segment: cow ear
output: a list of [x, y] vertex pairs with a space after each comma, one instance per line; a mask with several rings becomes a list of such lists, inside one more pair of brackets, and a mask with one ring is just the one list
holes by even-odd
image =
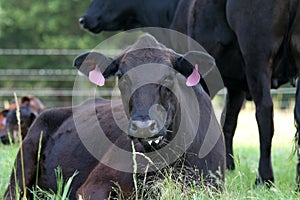
[[88, 52], [81, 55], [80, 55], [74, 59], [73, 66], [77, 68], [77, 69], [88, 77], [91, 82], [95, 84], [100, 86], [104, 85], [105, 79], [115, 74], [118, 70], [118, 65], [117, 61], [100, 53], [96, 52]]
[[208, 63], [212, 61], [213, 61], [214, 64], [214, 59], [210, 56], [207, 54], [200, 52], [192, 52], [192, 51], [182, 56], [178, 56], [175, 63], [175, 69], [181, 73], [181, 74], [187, 78], [186, 85], [189, 86], [194, 86], [198, 84], [199, 83], [206, 92], [209, 96], [210, 95], [209, 90], [206, 83], [201, 74], [204, 74], [209, 65]]
[[30, 125], [31, 125], [38, 115], [37, 113], [33, 112], [31, 112], [30, 117], [30, 121], [31, 119]]

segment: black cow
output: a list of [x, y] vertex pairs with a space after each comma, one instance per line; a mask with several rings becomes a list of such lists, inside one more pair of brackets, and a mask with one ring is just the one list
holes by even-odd
[[94, 33], [98, 33], [104, 30], [114, 31], [115, 30], [126, 30], [138, 27], [151, 26], [155, 25], [160, 27], [164, 27], [168, 28], [172, 21], [175, 11], [178, 0], [167, 0], [163, 1], [155, 0], [149, 1], [145, 0], [137, 1], [126, 1], [122, 2], [115, 0], [102, 0], [100, 1], [96, 0], [91, 3], [88, 10], [79, 20], [80, 25], [84, 28], [88, 29]]
[[[13, 143], [25, 138], [29, 128], [37, 116], [44, 108], [44, 106], [38, 98], [33, 96], [22, 96], [19, 102], [15, 102], [9, 105], [8, 109], [1, 112], [0, 117], [1, 122], [2, 122], [0, 126], [0, 138], [3, 144], [8, 144], [11, 142]], [[20, 129], [19, 131], [19, 125], [18, 116], [19, 114], [20, 122]], [[19, 107], [19, 111], [17, 111], [17, 103]], [[19, 132], [20, 131], [21, 131], [21, 136], [20, 138]]]
[[[273, 182], [274, 178], [271, 161], [271, 143], [274, 131], [273, 118], [273, 104], [270, 92], [270, 88], [276, 88], [292, 79], [296, 77], [298, 73], [297, 65], [300, 66], [298, 61], [300, 52], [297, 45], [299, 33], [296, 28], [300, 22], [296, 16], [299, 6], [297, 1], [243, 1], [231, 0], [215, 2], [198, 0], [192, 5], [195, 8], [191, 14], [194, 18], [190, 20], [189, 34], [198, 41], [216, 58], [216, 62], [228, 91], [227, 113], [223, 129], [225, 136], [227, 156], [227, 168], [234, 169], [232, 145], [232, 140], [236, 126], [237, 118], [239, 112], [246, 92], [249, 92], [255, 103], [256, 107], [256, 115], [260, 136], [260, 145], [259, 176], [256, 182]], [[214, 13], [213, 15], [206, 15], [207, 12]]]
[[[262, 1], [256, 0], [252, 1], [222, 0], [218, 1], [202, 0], [187, 1], [181, 0], [182, 1], [172, 3], [165, 7], [165, 11], [172, 9], [176, 3], [177, 7], [173, 23], [168, 25], [173, 29], [186, 33], [200, 43], [215, 59], [225, 84], [228, 90], [225, 122], [223, 128], [225, 134], [227, 167], [229, 169], [235, 169], [233, 157], [232, 141], [236, 127], [238, 115], [245, 97], [254, 100], [256, 107], [256, 117], [259, 129], [260, 139], [260, 157], [257, 183], [274, 181], [271, 159], [271, 143], [274, 131], [273, 118], [273, 104], [270, 93], [270, 88], [276, 88], [289, 81], [294, 85], [294, 79], [297, 75], [300, 64], [299, 55], [299, 25], [300, 21], [298, 0], [281, 1], [277, 0], [272, 0]], [[97, 10], [97, 7], [90, 7], [84, 16], [90, 16], [91, 12], [95, 14], [94, 17], [98, 17], [98, 27], [101, 23], [101, 16], [109, 15], [106, 9]], [[153, 24], [141, 24], [141, 27], [148, 26], [156, 26], [167, 27], [168, 23], [161, 26], [155, 19]], [[295, 119], [297, 124], [300, 124], [299, 110], [296, 105], [295, 110]], [[151, 10], [155, 13], [156, 4], [151, 5], [142, 9]], [[142, 8], [132, 7], [132, 12], [136, 12]], [[84, 27], [93, 32], [88, 23]], [[298, 164], [298, 172], [298, 177], [300, 174], [300, 164]], [[104, 25], [101, 30], [108, 30]], [[104, 2], [100, 0], [94, 0], [94, 2]], [[119, 14], [116, 8], [115, 16]], [[300, 100], [297, 94], [296, 102]], [[122, 4], [126, 4], [123, 0]], [[126, 2], [133, 2], [129, 0]]]
[[[37, 116], [37, 113], [31, 109], [32, 108], [28, 105], [24, 105], [19, 108], [19, 112], [20, 116], [19, 118], [20, 122], [20, 127], [19, 126], [17, 113], [18, 115], [17, 108], [7, 112], [5, 123], [4, 129], [0, 132], [0, 137], [3, 144], [8, 144], [11, 142], [16, 142], [24, 139], [28, 132], [28, 130], [31, 125]], [[21, 134], [19, 137], [19, 128], [20, 128]]]
[[[114, 60], [99, 53], [86, 53], [75, 58], [74, 64], [78, 69], [89, 77], [91, 81], [99, 85], [103, 85], [104, 79], [114, 75], [120, 77], [119, 86], [121, 93], [122, 101], [98, 99], [88, 101], [79, 106], [72, 108], [59, 108], [45, 111], [36, 119], [22, 145], [24, 158], [25, 178], [25, 187], [30, 188], [35, 185], [36, 180], [40, 188], [56, 190], [56, 183], [54, 169], [59, 165], [62, 169], [64, 177], [70, 177], [77, 169], [79, 173], [73, 180], [70, 199], [74, 199], [76, 190], [83, 184], [92, 170], [92, 174], [99, 174], [100, 179], [89, 178], [79, 192], [85, 197], [88, 191], [95, 192], [95, 188], [106, 188], [100, 195], [110, 194], [111, 183], [102, 183], [116, 179], [123, 183], [122, 170], [109, 169], [97, 160], [106, 161], [117, 166], [129, 165], [124, 161], [129, 161], [132, 157], [115, 157], [120, 155], [111, 149], [116, 145], [120, 148], [127, 148], [133, 140], [137, 151], [145, 153], [159, 169], [172, 166], [175, 171], [186, 169], [187, 176], [199, 183], [201, 179], [207, 185], [219, 186], [223, 184], [225, 172], [225, 147], [222, 133], [215, 117], [209, 97], [199, 82], [200, 75], [195, 67], [185, 59], [187, 55], [197, 53], [198, 57], [197, 62], [205, 67], [215, 66], [213, 58], [204, 52], [191, 52], [184, 56], [180, 55], [158, 43], [152, 36], [147, 35], [140, 38], [134, 45], [127, 49]], [[23, 192], [21, 153], [19, 152], [16, 162], [16, 175], [12, 172], [9, 185], [5, 193], [6, 200], [14, 196], [16, 180], [22, 194]], [[38, 166], [37, 156], [40, 137], [42, 142], [41, 159]], [[147, 76], [150, 82], [140, 85], [144, 79], [140, 76]], [[128, 133], [124, 136], [123, 128], [118, 124], [125, 124]], [[128, 172], [124, 171], [124, 176], [128, 177]], [[143, 71], [138, 71], [141, 66]], [[36, 178], [37, 168], [39, 173]], [[100, 174], [104, 171], [105, 175]]]

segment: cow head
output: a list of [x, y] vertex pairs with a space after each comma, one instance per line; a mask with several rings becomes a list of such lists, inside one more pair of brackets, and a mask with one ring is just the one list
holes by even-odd
[[[128, 48], [120, 55], [113, 59], [99, 53], [93, 52], [88, 52], [77, 57], [74, 61], [74, 66], [87, 76], [89, 77], [90, 81], [100, 86], [105, 85], [105, 79], [111, 76], [117, 76], [119, 79], [118, 83], [125, 112], [129, 120], [128, 136], [132, 138], [138, 138], [140, 142], [144, 145], [145, 149], [154, 148], [160, 148], [166, 144], [174, 137], [174, 128], [177, 123], [173, 123], [180, 112], [180, 96], [173, 94], [176, 89], [177, 85], [183, 83], [184, 87], [188, 88], [192, 86], [199, 88], [203, 87], [207, 88], [204, 81], [201, 78], [198, 72], [197, 67], [188, 62], [185, 57], [196, 52], [190, 52], [185, 55], [180, 55], [171, 50], [161, 46], [157, 46], [153, 45], [152, 47], [140, 48]], [[197, 52], [199, 60], [199, 66], [204, 65], [208, 62], [213, 61], [213, 58], [207, 54]], [[141, 38], [134, 46], [145, 38]], [[155, 39], [150, 37], [150, 41]], [[145, 40], [149, 39], [148, 35]]]
[[[6, 117], [5, 126], [4, 130], [0, 133], [2, 143], [7, 145], [10, 141], [11, 138], [11, 142], [15, 142], [19, 139], [18, 136], [18, 124], [17, 113], [17, 109], [15, 109], [8, 112]], [[21, 136], [23, 140], [25, 136], [26, 136], [29, 128], [35, 119], [37, 115], [29, 106], [21, 106], [20, 109], [20, 116]]]
[[84, 28], [94, 33], [98, 33], [104, 30], [110, 31], [123, 30], [127, 30], [140, 27], [169, 27], [176, 9], [177, 1], [179, 0], [167, 0], [163, 1], [157, 0], [148, 1], [122, 0], [93, 0], [88, 9], [85, 13], [79, 20], [80, 25]]

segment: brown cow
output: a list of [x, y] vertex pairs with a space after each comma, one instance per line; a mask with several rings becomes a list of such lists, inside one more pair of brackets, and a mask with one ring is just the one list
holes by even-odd
[[[106, 199], [110, 196], [111, 197], [115, 197], [118, 195], [122, 197], [122, 199], [126, 199], [133, 196], [134, 189], [133, 174], [134, 170], [132, 160], [126, 161], [125, 162], [115, 158], [113, 155], [113, 151], [117, 151], [118, 146], [122, 146], [123, 149], [129, 152], [133, 151], [132, 150], [131, 141], [126, 134], [123, 134], [116, 140], [115, 145], [117, 146], [112, 146], [108, 151], [103, 157], [102, 160], [106, 160], [106, 162], [119, 168], [123, 165], [127, 165], [126, 168], [129, 169], [129, 172], [124, 172], [108, 166], [100, 162], [89, 175], [87, 179], [83, 185], [77, 190], [77, 198], [79, 199], [80, 195], [84, 199], [98, 200], [102, 199]], [[149, 163], [145, 158], [140, 155], [136, 155], [136, 159], [139, 164], [140, 170], [142, 162], [144, 167]], [[134, 149], [138, 152], [144, 152], [144, 150], [140, 143], [136, 143]], [[119, 188], [119, 194], [116, 193]]]
[[[194, 66], [186, 60], [190, 52], [183, 56], [178, 54], [159, 43], [151, 35], [144, 35], [133, 45], [129, 47], [117, 57], [113, 59], [97, 52], [89, 52], [77, 57], [74, 62], [75, 67], [89, 77], [90, 81], [100, 86], [105, 85], [105, 79], [111, 76], [119, 76], [118, 86], [120, 90], [125, 113], [129, 120], [127, 134], [132, 139], [137, 139], [143, 146], [147, 157], [151, 159], [155, 166], [160, 169], [172, 167], [175, 173], [180, 168], [190, 174], [189, 178], [199, 183], [200, 180], [207, 184], [218, 187], [219, 181], [224, 181], [225, 165], [225, 151], [222, 133], [214, 115], [209, 97], [199, 82], [190, 83], [191, 78], [195, 73]], [[101, 173], [103, 165], [94, 170], [79, 193], [88, 199], [85, 191], [96, 199], [97, 183], [102, 187]], [[214, 63], [213, 58], [203, 52], [197, 52], [198, 63], [204, 67], [210, 63]], [[207, 151], [204, 155], [200, 155], [202, 150]], [[209, 143], [205, 137], [211, 137]], [[200, 112], [200, 118], [197, 122], [197, 117]], [[117, 178], [121, 176], [116, 173]]]
[[[127, 195], [132, 188], [132, 182], [121, 178], [126, 177], [131, 177], [132, 171], [131, 153], [128, 149], [133, 140], [138, 152], [143, 153], [151, 160], [152, 166], [149, 170], [149, 174], [154, 173], [156, 169], [174, 168], [174, 172], [183, 170], [187, 172], [189, 179], [217, 187], [224, 182], [225, 168], [225, 150], [223, 136], [215, 117], [209, 97], [203, 88], [197, 68], [185, 59], [192, 54], [197, 54], [197, 63], [204, 67], [214, 66], [214, 58], [203, 52], [191, 52], [185, 55], [180, 55], [158, 43], [152, 36], [144, 35], [135, 44], [128, 48], [114, 60], [96, 52], [83, 54], [75, 59], [74, 64], [79, 70], [88, 76], [92, 82], [102, 85], [109, 76], [116, 75], [120, 77], [119, 85], [122, 101], [98, 99], [88, 101], [79, 106], [72, 108], [61, 108], [45, 111], [36, 119], [22, 145], [24, 157], [25, 185], [23, 186], [21, 153], [18, 154], [16, 162], [16, 177], [12, 171], [9, 186], [5, 193], [6, 200], [14, 196], [16, 180], [20, 188], [20, 192], [24, 193], [23, 187], [32, 188], [36, 183], [42, 188], [56, 190], [56, 183], [54, 170], [59, 164], [65, 177], [70, 177], [76, 170], [80, 172], [73, 180], [70, 199], [74, 199], [76, 190], [84, 183], [78, 193], [87, 198], [92, 197], [96, 199], [104, 199], [112, 190], [110, 181], [118, 182]], [[37, 167], [37, 156], [40, 137], [42, 137], [41, 159]], [[138, 162], [140, 172], [144, 173], [143, 167], [148, 163], [142, 156]], [[125, 124], [127, 128], [120, 127], [120, 124]], [[122, 152], [130, 152], [123, 156]], [[39, 169], [38, 177], [36, 177], [37, 169]], [[96, 194], [105, 196], [92, 196]], [[105, 190], [99, 192], [100, 188]]]

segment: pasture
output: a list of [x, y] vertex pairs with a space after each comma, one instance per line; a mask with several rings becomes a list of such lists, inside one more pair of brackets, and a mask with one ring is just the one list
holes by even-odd
[[[205, 192], [190, 188], [182, 189], [179, 185], [167, 180], [161, 183], [155, 183], [154, 188], [163, 188], [160, 195], [162, 199], [296, 199], [299, 197], [295, 192], [295, 170], [296, 156], [292, 156], [293, 141], [295, 130], [292, 109], [280, 110], [275, 103], [274, 119], [275, 129], [275, 134], [273, 140], [272, 151], [272, 155], [275, 177], [275, 186], [269, 190], [262, 186], [258, 187], [254, 186], [254, 180], [257, 173], [257, 165], [259, 157], [259, 145], [258, 132], [255, 117], [254, 106], [252, 102], [247, 102], [239, 117], [237, 131], [234, 138], [234, 152], [236, 156], [237, 169], [233, 172], [227, 171], [226, 178], [226, 183], [224, 192], [219, 196], [210, 192]], [[7, 186], [12, 165], [19, 146], [15, 145], [8, 146], [0, 145], [0, 167], [1, 171], [0, 176], [0, 197], [2, 197], [6, 186]]]

